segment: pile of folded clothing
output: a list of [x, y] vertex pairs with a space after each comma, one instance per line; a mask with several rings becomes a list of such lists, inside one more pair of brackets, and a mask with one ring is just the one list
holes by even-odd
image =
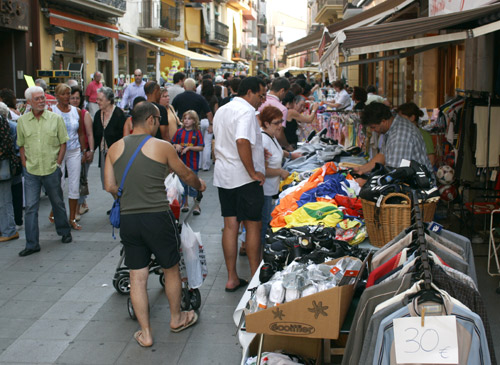
[[270, 226], [275, 230], [283, 228], [290, 228], [317, 225], [336, 228], [335, 238], [354, 244], [362, 242], [366, 237], [366, 231], [364, 225], [361, 202], [358, 196], [360, 189], [359, 185], [347, 170], [340, 170], [334, 162], [327, 162], [319, 168], [312, 171], [298, 173], [294, 171], [281, 185], [282, 191], [279, 195], [279, 202], [273, 211]]

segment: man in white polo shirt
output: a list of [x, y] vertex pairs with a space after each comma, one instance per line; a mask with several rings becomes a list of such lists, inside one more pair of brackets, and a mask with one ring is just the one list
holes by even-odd
[[237, 240], [239, 225], [242, 221], [246, 229], [246, 249], [252, 276], [257, 271], [261, 258], [260, 236], [261, 224], [261, 214], [264, 200], [263, 185], [265, 178], [265, 159], [260, 128], [256, 115], [256, 111], [266, 96], [266, 87], [264, 81], [256, 77], [247, 77], [241, 83], [238, 90], [238, 95], [232, 101], [218, 109], [213, 122], [215, 142], [215, 151], [214, 186], [218, 187], [219, 199], [221, 206], [221, 213], [224, 218], [224, 229], [222, 237], [222, 243], [228, 275], [225, 291], [232, 292], [246, 286], [249, 282], [238, 277], [236, 267], [238, 244]]

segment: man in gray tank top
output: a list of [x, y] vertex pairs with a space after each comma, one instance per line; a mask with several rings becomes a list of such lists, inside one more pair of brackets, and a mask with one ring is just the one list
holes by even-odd
[[[180, 179], [197, 190], [203, 191], [207, 188], [205, 182], [197, 177], [192, 170], [185, 166], [170, 143], [156, 138], [151, 138], [144, 145], [133, 162], [126, 177], [121, 198], [121, 224], [120, 235], [125, 251], [125, 264], [130, 270], [130, 294], [135, 313], [141, 328], [133, 335], [140, 346], [147, 347], [152, 346], [153, 340], [149, 317], [147, 284], [151, 254], [154, 254], [165, 275], [165, 292], [170, 305], [170, 328], [172, 332], [179, 332], [196, 323], [198, 318], [194, 311], [182, 312], [180, 308], [181, 294], [181, 282], [178, 264], [180, 258], [179, 253], [180, 240], [174, 218], [166, 199], [164, 180], [171, 169], [180, 177]], [[133, 133], [116, 142], [110, 147], [106, 159], [104, 179], [105, 189], [115, 197], [126, 167], [132, 155], [146, 136], [155, 136], [159, 127], [160, 112], [156, 106], [149, 102], [138, 103], [132, 113]]]

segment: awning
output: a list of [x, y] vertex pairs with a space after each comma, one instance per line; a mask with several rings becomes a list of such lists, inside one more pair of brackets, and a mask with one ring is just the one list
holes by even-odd
[[[499, 19], [500, 13], [500, 3], [490, 6], [449, 14], [431, 17], [426, 17], [354, 29], [342, 31], [338, 35], [338, 40], [345, 55], [347, 56], [374, 53], [382, 51], [397, 50], [412, 47], [426, 47], [430, 45], [437, 45], [476, 37], [500, 30], [500, 21], [490, 22]], [[439, 34], [445, 30], [449, 32], [446, 34]], [[427, 34], [427, 36], [415, 38]]]
[[234, 64], [235, 62], [231, 60], [227, 59], [220, 55], [216, 54], [208, 54], [208, 56], [212, 57], [219, 60], [224, 64], [224, 63], [229, 64]]
[[319, 73], [320, 71], [318, 67], [304, 67], [300, 68], [295, 66], [291, 66], [291, 67], [278, 71], [278, 72], [281, 78], [282, 77], [286, 74], [285, 73], [289, 72], [292, 74], [311, 73]]
[[120, 39], [138, 42], [155, 49], [159, 49], [167, 53], [172, 54], [177, 56], [186, 57], [190, 59], [191, 65], [192, 67], [203, 68], [221, 68], [221, 62], [211, 57], [184, 49], [170, 44], [155, 41], [139, 36], [121, 32], [120, 35]]
[[79, 31], [116, 39], [118, 38], [119, 30], [115, 25], [97, 21], [71, 14], [52, 9], [49, 9], [49, 21], [51, 25], [67, 28]]
[[386, 0], [380, 4], [365, 10], [362, 12], [349, 18], [333, 24], [329, 26], [323, 31], [316, 32], [296, 41], [291, 43], [286, 46], [287, 55], [290, 55], [308, 50], [314, 48], [318, 48], [320, 42], [323, 36], [324, 31], [328, 31], [330, 33], [335, 33], [344, 29], [348, 29], [364, 25], [369, 24], [387, 16], [396, 13], [414, 2], [416, 0]]

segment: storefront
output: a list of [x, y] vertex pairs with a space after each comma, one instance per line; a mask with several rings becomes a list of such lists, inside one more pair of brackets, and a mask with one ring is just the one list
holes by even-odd
[[[171, 72], [175, 73], [178, 70], [183, 70], [189, 75], [193, 74], [195, 69], [219, 69], [222, 63], [220, 60], [166, 43], [162, 42], [157, 42], [143, 37], [121, 32], [120, 37], [121, 42], [127, 42], [130, 50], [130, 45], [146, 50], [146, 68], [151, 79], [159, 80], [160, 76], [167, 76]], [[120, 65], [120, 69], [126, 69], [123, 67]]]
[[[118, 28], [113, 24], [88, 18], [83, 16], [53, 8], [48, 8], [39, 13], [40, 21], [41, 70], [69, 70], [71, 64], [76, 70], [76, 65], [81, 65], [82, 75], [73, 77], [84, 87], [91, 81], [91, 75], [96, 71], [102, 72], [103, 76], [102, 82], [109, 87], [114, 84], [114, 73], [113, 66], [118, 37]], [[51, 80], [48, 84], [54, 84], [65, 80]]]
[[483, 79], [488, 85], [483, 83], [482, 90], [492, 90], [495, 71], [492, 63], [494, 55], [493, 48], [486, 47], [480, 56], [475, 50], [474, 43], [492, 42], [496, 31], [500, 30], [500, 23], [490, 14], [500, 14], [500, 4], [486, 7], [431, 17], [426, 17], [341, 31], [337, 35], [338, 48], [345, 58], [338, 65], [343, 68], [358, 65], [367, 65], [378, 62], [377, 72], [372, 72], [372, 79], [366, 79], [367, 83], [376, 84], [395, 106], [408, 101], [414, 101], [427, 108], [435, 108], [454, 96], [456, 88], [468, 88], [467, 84], [475, 81], [467, 76], [467, 67], [477, 68], [477, 64], [482, 65], [482, 71], [490, 76]]
[[18, 98], [23, 98], [24, 91], [27, 87], [23, 75], [34, 75], [34, 70], [38, 67], [37, 60], [38, 46], [32, 37], [36, 37], [38, 21], [37, 17], [32, 15], [37, 13], [38, 5], [38, 1], [22, 0], [15, 0], [7, 2], [2, 1], [0, 8], [0, 53], [3, 55], [0, 58], [0, 66], [3, 71], [0, 80], [1, 88], [13, 89]]

